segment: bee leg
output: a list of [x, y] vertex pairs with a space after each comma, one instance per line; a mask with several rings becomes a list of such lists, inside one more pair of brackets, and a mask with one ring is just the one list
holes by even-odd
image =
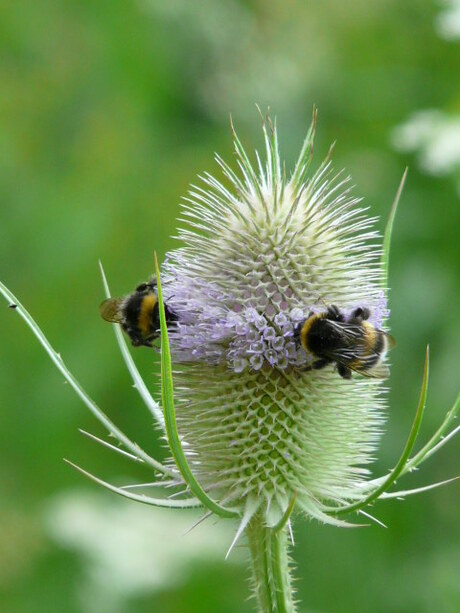
[[334, 321], [339, 321], [339, 322], [344, 320], [344, 318], [340, 311], [338, 307], [334, 305], [332, 305], [328, 307], [327, 312], [327, 318]]
[[362, 307], [357, 307], [351, 314], [352, 319], [367, 320], [370, 316], [370, 311], [368, 308]]
[[320, 358], [322, 359], [315, 360], [312, 364], [312, 368], [316, 370], [318, 370], [322, 369], [328, 365], [332, 362], [330, 359], [326, 358]]
[[170, 310], [166, 304], [165, 306], [165, 313], [168, 325], [172, 323], [176, 323], [178, 321], [179, 317], [176, 313]]
[[337, 370], [340, 376], [345, 379], [351, 379], [352, 374], [350, 369], [343, 364], [338, 363], [340, 364], [337, 365]]

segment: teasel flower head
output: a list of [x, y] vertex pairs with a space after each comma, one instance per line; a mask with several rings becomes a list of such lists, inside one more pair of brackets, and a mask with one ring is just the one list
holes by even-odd
[[346, 317], [358, 306], [370, 310], [370, 322], [381, 330], [388, 315], [380, 246], [372, 219], [353, 192], [349, 178], [333, 172], [329, 155], [314, 173], [308, 174], [312, 154], [316, 114], [291, 177], [287, 177], [279, 155], [276, 125], [264, 118], [265, 160], [256, 153], [256, 167], [252, 164], [234, 130], [233, 135], [239, 171], [235, 173], [220, 157], [216, 158], [224, 177], [221, 181], [206, 173], [199, 186], [192, 188], [183, 205], [182, 227], [178, 234], [184, 246], [168, 254], [162, 270], [162, 283], [165, 302], [179, 319], [169, 332], [174, 370], [175, 401], [179, 432], [186, 444], [190, 465], [200, 484], [218, 500], [243, 512], [247, 506], [262, 509], [269, 526], [279, 522], [295, 494], [298, 506], [310, 516], [329, 522], [336, 521], [323, 511], [325, 503], [343, 503], [353, 499], [364, 487], [385, 420], [385, 387], [381, 380], [358, 376], [344, 381], [332, 365], [321, 370], [307, 369], [312, 359], [295, 339], [295, 329], [313, 312], [324, 312], [329, 305], [336, 305]]

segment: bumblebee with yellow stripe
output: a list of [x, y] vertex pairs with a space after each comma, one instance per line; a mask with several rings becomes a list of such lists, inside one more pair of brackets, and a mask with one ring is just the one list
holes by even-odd
[[[129, 337], [133, 346], [143, 346], [152, 347], [154, 340], [160, 336], [160, 324], [158, 298], [156, 292], [156, 281], [152, 280], [138, 286], [133, 293], [121, 298], [109, 298], [100, 304], [100, 315], [106, 321], [120, 324], [123, 330]], [[167, 323], [175, 322], [176, 318], [165, 304], [165, 311]]]
[[352, 371], [368, 377], [385, 378], [389, 377], [389, 368], [382, 362], [388, 350], [397, 344], [392, 336], [374, 327], [368, 320], [370, 313], [368, 309], [360, 307], [354, 310], [348, 318], [335, 306], [330, 305], [324, 313], [311, 313], [307, 319], [296, 328], [295, 335], [296, 340], [314, 360], [306, 369], [321, 369], [331, 364], [335, 364], [339, 375], [346, 379], [351, 379]]

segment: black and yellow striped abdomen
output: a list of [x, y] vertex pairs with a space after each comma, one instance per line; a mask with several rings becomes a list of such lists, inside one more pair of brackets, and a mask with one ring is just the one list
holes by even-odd
[[[154, 280], [139, 285], [134, 292], [122, 298], [109, 298], [100, 305], [100, 312], [103, 319], [110, 322], [120, 324], [134, 346], [152, 346], [154, 340], [160, 336], [160, 326], [158, 298], [156, 292], [156, 284]], [[165, 304], [165, 312], [168, 325], [178, 319]]]
[[369, 311], [358, 307], [351, 315], [345, 316], [336, 306], [330, 306], [325, 313], [311, 314], [299, 328], [297, 334], [303, 349], [314, 358], [308, 368], [313, 369], [321, 369], [331, 364], [336, 364], [338, 372], [343, 378], [350, 378], [353, 370], [367, 376], [383, 378], [388, 377], [388, 368], [383, 364], [383, 360], [389, 347], [395, 344], [393, 338], [367, 321]]

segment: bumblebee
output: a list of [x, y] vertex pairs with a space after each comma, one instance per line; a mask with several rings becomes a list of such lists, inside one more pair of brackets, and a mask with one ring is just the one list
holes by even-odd
[[[99, 308], [101, 316], [106, 322], [119, 323], [124, 331], [129, 337], [133, 346], [143, 346], [152, 347], [153, 341], [160, 336], [160, 323], [158, 298], [156, 292], [156, 281], [152, 280], [138, 286], [133, 293], [121, 298], [110, 298], [102, 302]], [[168, 324], [176, 320], [175, 316], [165, 304], [166, 320]]]
[[369, 309], [360, 307], [355, 309], [348, 318], [337, 307], [331, 304], [324, 313], [316, 314], [311, 313], [307, 319], [296, 328], [295, 335], [297, 343], [302, 345], [306, 352], [313, 356], [313, 362], [306, 369], [321, 369], [330, 364], [336, 364], [339, 375], [345, 379], [351, 379], [352, 371], [368, 377], [383, 378], [389, 377], [389, 368], [382, 362], [388, 350], [397, 344], [392, 336], [376, 328], [367, 321], [370, 315]]

